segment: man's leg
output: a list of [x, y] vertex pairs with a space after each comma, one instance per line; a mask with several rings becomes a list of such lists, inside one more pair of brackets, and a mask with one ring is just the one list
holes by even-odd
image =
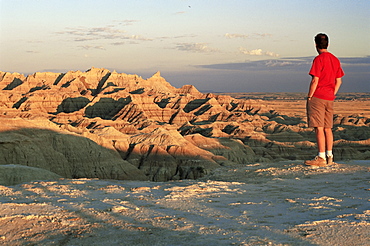
[[333, 165], [333, 153], [332, 155], [333, 143], [334, 139], [332, 129], [330, 128], [324, 128], [325, 135], [326, 151], [327, 163], [331, 165], [332, 163]]
[[326, 148], [326, 128], [324, 132], [324, 127], [315, 127], [316, 138], [318, 150], [319, 153], [325, 152]]
[[326, 150], [326, 141], [324, 127], [315, 127], [316, 139], [318, 150], [319, 153], [318, 154], [315, 158], [314, 160], [305, 161], [306, 166], [307, 165], [314, 166], [324, 166], [327, 164], [326, 161], [325, 148]]
[[333, 133], [331, 128], [324, 128], [325, 136], [326, 151], [332, 151], [333, 145]]
[[332, 163], [333, 165], [333, 155], [332, 151], [333, 147], [333, 134], [332, 130], [333, 124], [333, 110], [334, 112], [333, 105], [334, 105], [333, 101], [326, 101], [325, 116], [325, 118], [324, 122], [325, 122], [324, 126], [326, 149], [326, 154], [327, 164], [331, 165]]
[[325, 104], [326, 100], [321, 99], [314, 97], [312, 99], [307, 101], [307, 111], [308, 127], [314, 127], [316, 136], [316, 141], [319, 154], [312, 160], [305, 161], [305, 165], [320, 166], [326, 166], [326, 157], [325, 153], [326, 147], [325, 133], [324, 129], [325, 125], [325, 111], [326, 113]]

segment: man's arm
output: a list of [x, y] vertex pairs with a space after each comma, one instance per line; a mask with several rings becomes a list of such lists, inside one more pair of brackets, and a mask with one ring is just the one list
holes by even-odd
[[308, 96], [307, 96], [309, 100], [312, 97], [317, 87], [319, 81], [319, 77], [313, 76], [312, 77], [309, 89]]
[[334, 95], [336, 95], [342, 83], [342, 79], [340, 78], [336, 78], [335, 85]]

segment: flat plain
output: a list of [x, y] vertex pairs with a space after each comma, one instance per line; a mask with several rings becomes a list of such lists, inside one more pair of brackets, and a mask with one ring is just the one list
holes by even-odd
[[[285, 114], [289, 116], [301, 116], [306, 114], [306, 93], [268, 93], [263, 92], [259, 93], [219, 93], [223, 95], [228, 95], [235, 98], [240, 99], [252, 99], [256, 100], [260, 99], [268, 102], [268, 105], [275, 109], [277, 111]], [[334, 113], [339, 114], [344, 116], [357, 115], [366, 116], [370, 116], [370, 93], [338, 93], [338, 94], [334, 103]]]

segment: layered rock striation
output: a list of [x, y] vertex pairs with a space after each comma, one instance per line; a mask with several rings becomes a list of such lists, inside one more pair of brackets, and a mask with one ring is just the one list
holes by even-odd
[[[220, 165], [230, 165], [241, 163], [302, 159], [311, 158], [316, 152], [313, 130], [308, 128], [304, 117], [291, 117], [276, 111], [268, 105], [268, 101], [235, 99], [229, 96], [200, 93], [194, 86], [188, 85], [178, 88], [172, 86], [158, 72], [148, 79], [135, 75], [130, 75], [93, 67], [86, 72], [72, 71], [65, 73], [37, 73], [27, 76], [16, 73], [0, 72], [0, 88], [1, 92], [0, 109], [0, 164], [18, 164], [42, 168], [67, 178], [149, 179], [155, 181], [163, 181], [177, 179], [198, 178]], [[370, 138], [370, 119], [362, 116], [343, 116], [337, 115], [335, 119], [336, 155], [337, 160], [349, 158], [364, 159], [370, 158], [369, 144]]]

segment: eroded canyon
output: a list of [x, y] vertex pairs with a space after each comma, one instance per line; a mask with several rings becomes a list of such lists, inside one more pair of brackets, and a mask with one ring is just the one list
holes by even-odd
[[[15, 164], [44, 169], [66, 178], [128, 179], [162, 181], [184, 179], [195, 179], [203, 176], [211, 170], [223, 165], [290, 160], [302, 160], [310, 158], [316, 153], [315, 137], [312, 129], [307, 127], [305, 114], [295, 108], [293, 103], [283, 105], [270, 100], [237, 98], [233, 96], [199, 92], [192, 84], [176, 89], [162, 77], [159, 72], [147, 79], [137, 76], [94, 67], [85, 72], [71, 71], [64, 73], [38, 72], [27, 76], [17, 73], [0, 72], [0, 88], [1, 92], [0, 109], [0, 165]], [[335, 146], [334, 153], [336, 160], [353, 159], [370, 159], [370, 111], [359, 112], [354, 110], [353, 114], [336, 114], [334, 120]], [[299, 101], [299, 109], [304, 105], [304, 101]]]

